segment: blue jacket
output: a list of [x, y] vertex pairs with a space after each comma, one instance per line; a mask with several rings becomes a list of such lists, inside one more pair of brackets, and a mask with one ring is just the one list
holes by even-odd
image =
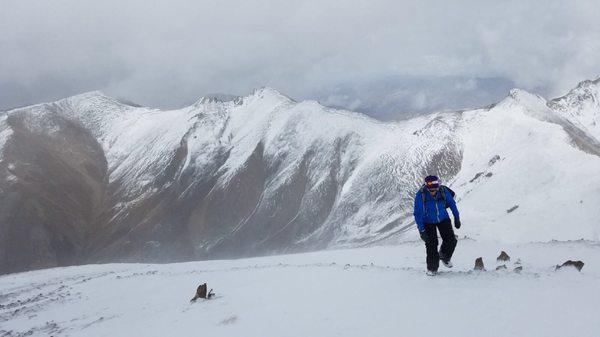
[[[442, 187], [433, 198], [428, 191], [423, 192], [423, 188], [418, 191], [415, 197], [414, 204], [414, 217], [419, 231], [423, 231], [426, 223], [439, 223], [445, 219], [449, 219], [449, 215], [446, 209], [446, 203], [450, 208], [453, 214], [454, 219], [459, 219], [459, 213], [455, 201], [450, 193], [447, 189]], [[444, 191], [446, 197], [445, 204], [440, 191]], [[425, 194], [425, 206], [423, 203], [423, 193]]]

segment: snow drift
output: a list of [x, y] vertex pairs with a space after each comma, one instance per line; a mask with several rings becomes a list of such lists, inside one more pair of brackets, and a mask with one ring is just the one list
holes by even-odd
[[[107, 264], [57, 268], [0, 276], [0, 335], [5, 336], [187, 336], [193, 335], [224, 336], [422, 336], [474, 337], [487, 336], [597, 337], [600, 331], [596, 308], [600, 300], [600, 247], [597, 243], [575, 242], [518, 245], [481, 243], [473, 240], [460, 240], [452, 270], [444, 269], [435, 277], [426, 277], [423, 244], [415, 241], [393, 246], [329, 251], [226, 261], [205, 261], [171, 264]], [[189, 303], [197, 285], [206, 282], [216, 293], [216, 298]], [[582, 259], [587, 263], [580, 273], [575, 268], [555, 271], [553, 266], [573, 258]], [[474, 258], [482, 255], [489, 272], [472, 272]], [[500, 249], [507, 249], [512, 261], [499, 263], [495, 261]], [[523, 266], [520, 273], [512, 272], [516, 265]], [[494, 270], [496, 266], [507, 264], [507, 269]]]

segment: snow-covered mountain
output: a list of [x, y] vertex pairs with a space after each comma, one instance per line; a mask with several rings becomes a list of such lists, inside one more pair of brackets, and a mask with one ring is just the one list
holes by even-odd
[[582, 129], [586, 131], [597, 139], [600, 139], [600, 77], [594, 81], [587, 80], [582, 82], [565, 96], [555, 99], [549, 102], [549, 106], [554, 110], [558, 111], [568, 120], [576, 124]]
[[440, 113], [395, 123], [383, 123], [356, 113], [328, 108], [311, 101], [296, 102], [267, 87], [242, 98], [207, 97], [181, 110], [163, 111], [131, 106], [94, 91], [55, 102], [7, 111], [0, 118], [0, 272], [95, 261], [166, 261], [254, 255], [354, 246], [413, 237], [412, 209], [413, 196], [424, 174], [436, 173], [458, 193], [464, 226], [460, 231], [470, 237], [518, 242], [581, 239], [600, 240], [600, 207], [600, 179], [593, 172], [600, 172], [600, 142], [595, 122], [600, 112], [597, 104], [598, 80], [583, 83], [564, 97], [550, 102], [524, 91], [514, 90], [502, 101], [486, 109]]

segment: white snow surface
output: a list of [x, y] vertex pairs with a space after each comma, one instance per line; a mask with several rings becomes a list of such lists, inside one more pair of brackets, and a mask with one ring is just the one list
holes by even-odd
[[6, 142], [12, 134], [13, 133], [11, 129], [7, 126], [6, 120], [7, 116], [5, 114], [1, 114], [3, 115], [0, 115], [0, 162], [2, 161], [3, 155], [3, 150]]
[[[469, 235], [507, 242], [548, 241], [553, 239], [570, 240], [582, 238], [600, 241], [600, 207], [590, 207], [600, 201], [600, 181], [593, 178], [591, 184], [581, 182], [581, 178], [589, 176], [593, 172], [600, 172], [600, 157], [578, 150], [569, 141], [568, 136], [561, 126], [547, 121], [554, 118], [551, 111], [540, 102], [540, 98], [522, 92], [510, 96], [490, 110], [467, 111], [463, 115], [463, 127], [458, 132], [464, 150], [462, 170], [453, 182], [460, 199], [460, 207], [469, 223]], [[500, 158], [492, 164], [490, 160], [497, 154]], [[514, 206], [519, 206], [513, 212], [506, 212]], [[471, 182], [479, 172], [484, 173]]]
[[[595, 337], [600, 335], [600, 321], [597, 316], [597, 307], [600, 302], [600, 245], [584, 241], [518, 244], [500, 244], [461, 239], [454, 255], [454, 269], [444, 269], [434, 278], [424, 274], [424, 248], [422, 242], [408, 242], [400, 245], [234, 260], [209, 261], [159, 265], [155, 264], [112, 264], [57, 268], [0, 276], [0, 336], [7, 336], [258, 336], [426, 336], [469, 337], [491, 336], [562, 337], [566, 336]], [[189, 303], [198, 285], [205, 282], [216, 292], [216, 298]], [[571, 268], [555, 271], [554, 266], [568, 259], [582, 259], [586, 264], [581, 272]], [[500, 250], [506, 250], [511, 257], [506, 270], [495, 270]], [[482, 256], [488, 271], [472, 272], [473, 261]], [[512, 270], [520, 263], [524, 267], [520, 274]]]

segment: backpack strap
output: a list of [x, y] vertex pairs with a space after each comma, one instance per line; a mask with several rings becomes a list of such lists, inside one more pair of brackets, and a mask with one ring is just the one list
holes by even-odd
[[446, 187], [444, 185], [440, 185], [438, 192], [441, 192], [441, 195], [444, 202], [445, 208], [449, 207], [448, 206], [446, 200]]
[[426, 190], [425, 186], [424, 184], [421, 188], [420, 192], [421, 192], [422, 201], [424, 213], [424, 217], [428, 216], [427, 215], [426, 198], [425, 194]]

